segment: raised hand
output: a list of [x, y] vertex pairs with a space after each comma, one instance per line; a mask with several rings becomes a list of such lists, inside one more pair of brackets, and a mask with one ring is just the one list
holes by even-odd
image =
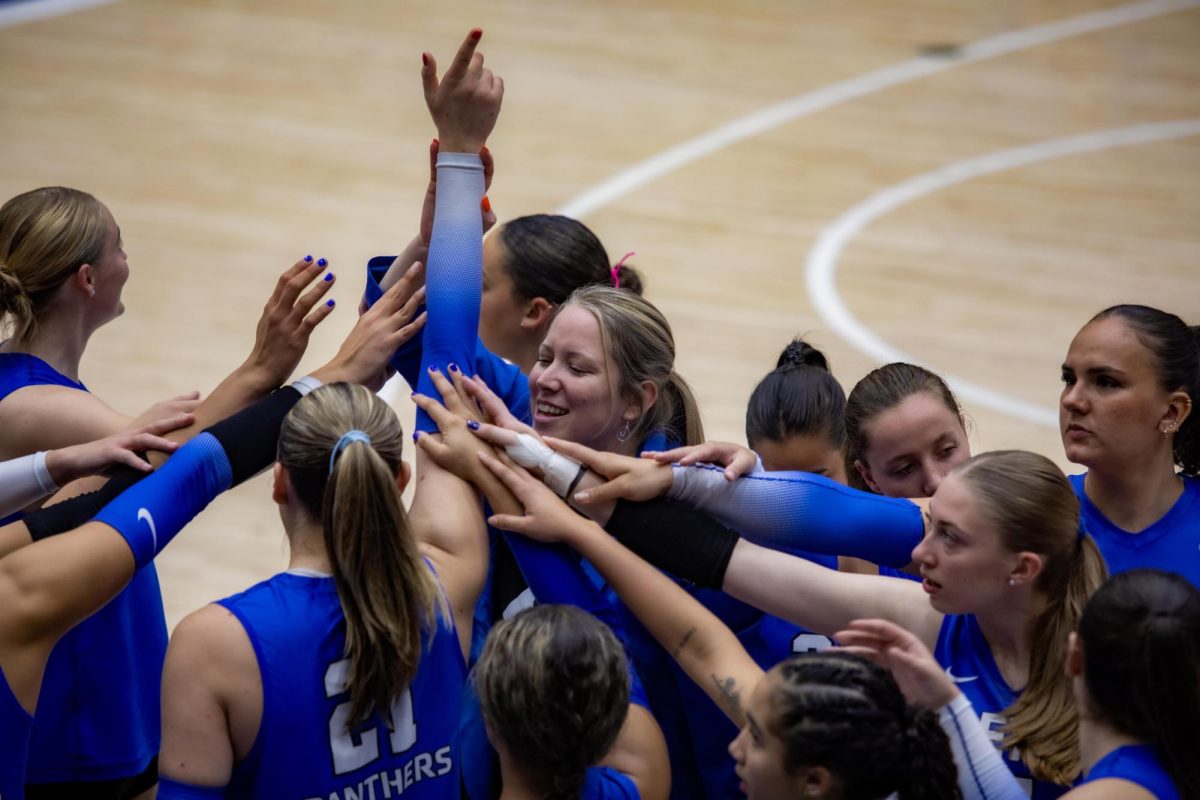
[[166, 433], [191, 425], [195, 419], [191, 413], [178, 413], [145, 426], [115, 434], [106, 438], [84, 444], [48, 451], [46, 455], [46, 468], [55, 483], [62, 486], [76, 479], [101, 472], [112, 465], [123, 464], [144, 472], [151, 472], [152, 466], [137, 455], [137, 451], [156, 450], [166, 453], [175, 452], [179, 444], [161, 437]]
[[911, 632], [892, 622], [880, 619], [859, 619], [850, 623], [850, 628], [839, 632], [834, 637], [844, 651], [863, 655], [891, 671], [899, 687], [910, 703], [936, 711], [950, 702], [960, 693], [958, 689], [924, 644]]
[[472, 423], [477, 424], [474, 403], [461, 389], [461, 384], [453, 385], [440, 371], [430, 369], [431, 378], [442, 398], [442, 403], [421, 394], [413, 394], [413, 401], [429, 415], [439, 427], [439, 435], [418, 434], [417, 444], [440, 467], [453, 473], [464, 480], [479, 484], [485, 469], [477, 456], [481, 453], [493, 453], [492, 449], [486, 442], [472, 434], [468, 426]]
[[411, 266], [399, 280], [368, 310], [361, 315], [334, 357], [324, 366], [313, 372], [313, 376], [325, 382], [343, 381], [361, 384], [377, 390], [386, 378], [386, 368], [388, 360], [398, 347], [420, 331], [425, 322], [426, 314], [422, 313], [414, 319], [413, 315], [424, 299], [424, 288], [421, 284], [421, 265], [417, 263]]
[[281, 275], [270, 298], [267, 302], [257, 325], [255, 343], [245, 366], [259, 376], [264, 389], [277, 387], [287, 380], [305, 352], [311, 334], [315, 327], [331, 313], [334, 302], [317, 303], [336, 282], [332, 272], [328, 272], [325, 279], [304, 291], [314, 280], [329, 268], [325, 259], [314, 259], [309, 256], [298, 261]]
[[[140, 429], [162, 420], [173, 419], [182, 414], [191, 414], [202, 402], [199, 391], [194, 391], [165, 400], [153, 405], [133, 420], [130, 429]], [[168, 427], [167, 431], [175, 429]]]
[[608, 479], [606, 483], [577, 493], [570, 499], [586, 507], [623, 499], [638, 501], [650, 500], [664, 495], [673, 484], [673, 471], [669, 465], [662, 465], [650, 460], [630, 457], [608, 452], [597, 451], [580, 444], [545, 436], [544, 441], [556, 451], [584, 465], [593, 472]]
[[467, 36], [445, 74], [439, 80], [436, 61], [430, 52], [423, 53], [422, 81], [426, 102], [437, 130], [440, 147], [447, 152], [468, 153], [479, 153], [496, 124], [504, 91], [503, 80], [484, 67], [482, 54], [475, 52], [483, 30], [473, 29]]
[[719, 465], [725, 467], [724, 474], [727, 480], [731, 481], [755, 471], [759, 459], [755, 452], [739, 444], [713, 441], [691, 446], [681, 447], [666, 451], [648, 451], [641, 454], [642, 458], [653, 460], [661, 464], [679, 463], [682, 467], [703, 463]]
[[522, 422], [512, 415], [504, 401], [492, 392], [485, 382], [477, 376], [473, 377], [462, 376], [462, 384], [466, 392], [478, 405], [483, 415], [483, 419], [498, 427], [519, 433], [524, 433], [532, 435], [540, 441], [541, 437], [532, 427]]

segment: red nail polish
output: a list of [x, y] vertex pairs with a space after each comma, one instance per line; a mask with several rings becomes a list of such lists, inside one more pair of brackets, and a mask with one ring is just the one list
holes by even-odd
[[427, 66], [429, 62], [428, 59], [428, 55], [424, 53], [422, 53], [422, 61], [423, 65]]
[[474, 29], [471, 33], [473, 39], [478, 40], [480, 39], [483, 33], [481, 29]]

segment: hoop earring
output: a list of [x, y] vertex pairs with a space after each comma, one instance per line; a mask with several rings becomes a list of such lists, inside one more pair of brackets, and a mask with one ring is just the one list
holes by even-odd
[[626, 419], [624, 426], [616, 433], [618, 441], [625, 442], [631, 434], [631, 427], [630, 422]]

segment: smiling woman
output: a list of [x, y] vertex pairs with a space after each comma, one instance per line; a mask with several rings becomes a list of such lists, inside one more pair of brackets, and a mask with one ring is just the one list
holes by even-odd
[[1060, 405], [1060, 427], [1067, 459], [1088, 467], [1088, 473], [1070, 478], [1082, 505], [1084, 522], [1114, 573], [1137, 567], [1154, 567], [1183, 574], [1194, 585], [1200, 585], [1200, 478], [1200, 426], [1194, 413], [1194, 402], [1200, 395], [1200, 329], [1188, 326], [1175, 315], [1144, 306], [1125, 305], [1106, 308], [1081, 329], [1072, 342], [1062, 367], [1064, 385]]

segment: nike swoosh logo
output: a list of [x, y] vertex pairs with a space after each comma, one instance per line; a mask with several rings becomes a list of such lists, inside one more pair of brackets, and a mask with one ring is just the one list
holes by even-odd
[[947, 675], [954, 683], [958, 684], [970, 682], [977, 680], [979, 676], [961, 677], [953, 675], [951, 668], [947, 667], [945, 671]]
[[144, 520], [148, 525], [151, 531], [154, 551], [157, 552], [157, 539], [156, 526], [153, 517], [148, 509], [143, 507], [138, 509], [137, 520]]

